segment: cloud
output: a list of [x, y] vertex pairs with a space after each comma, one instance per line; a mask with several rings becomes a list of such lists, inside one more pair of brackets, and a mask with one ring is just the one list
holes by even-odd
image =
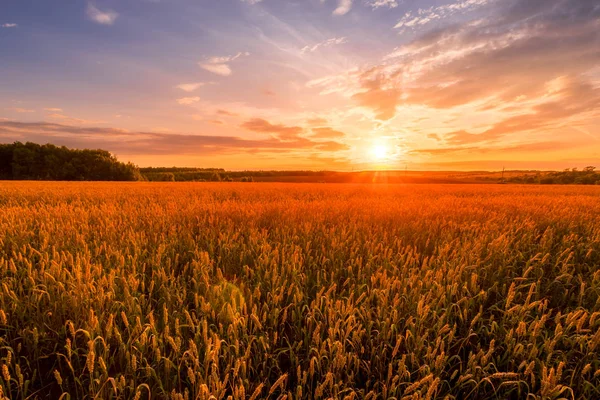
[[[557, 121], [551, 112], [541, 112], [546, 107], [569, 109], [569, 118], [582, 117], [600, 109], [600, 103], [590, 103], [587, 98], [570, 96], [566, 87], [571, 86], [574, 91], [581, 91], [592, 78], [586, 75], [600, 64], [600, 7], [592, 0], [520, 0], [502, 1], [464, 0], [430, 10], [441, 15], [468, 10], [479, 7], [489, 7], [491, 17], [455, 23], [417, 35], [413, 40], [397, 48], [378, 64], [358, 71], [348, 71], [309, 82], [307, 86], [321, 88], [321, 94], [338, 93], [373, 111], [376, 119], [389, 120], [395, 116], [399, 107], [412, 106], [431, 112], [435, 110], [453, 110], [459, 107], [479, 108], [485, 104], [487, 114], [495, 113], [495, 118], [506, 120], [488, 128], [487, 137], [526, 131], [527, 125], [547, 129], [551, 126], [541, 120]], [[472, 130], [467, 121], [454, 126], [456, 132]], [[567, 107], [564, 102], [555, 103], [557, 95], [569, 97], [573, 107]], [[424, 18], [430, 15], [429, 8], [420, 16]], [[486, 131], [485, 127], [480, 126], [477, 131]], [[588, 86], [587, 93], [595, 98]], [[557, 84], [563, 88], [556, 91]]]
[[218, 110], [217, 110], [216, 114], [231, 117], [236, 117], [240, 115], [236, 113], [235, 113], [225, 110], [220, 109]]
[[194, 103], [196, 103], [200, 101], [200, 97], [185, 97], [183, 98], [177, 99], [178, 104], [183, 105], [190, 105]]
[[314, 138], [326, 139], [331, 138], [341, 138], [346, 136], [345, 133], [341, 132], [328, 127], [322, 127], [318, 128], [312, 128], [313, 135], [311, 136]]
[[97, 23], [103, 25], [113, 25], [117, 18], [118, 18], [119, 14], [111, 10], [102, 11], [93, 4], [89, 2], [86, 11], [88, 18]]
[[[279, 140], [283, 142], [295, 143], [301, 147], [307, 146], [315, 148], [322, 151], [326, 151], [335, 152], [350, 149], [346, 144], [333, 141], [314, 141], [298, 136], [304, 131], [303, 128], [296, 126], [287, 126], [279, 124], [273, 124], [266, 120], [258, 118], [254, 118], [241, 125], [244, 128], [255, 132], [264, 133], [271, 133]], [[314, 138], [326, 138], [339, 137], [340, 132], [335, 131], [329, 128], [323, 128], [321, 137], [317, 134], [312, 136]]]
[[410, 151], [411, 154], [419, 154], [438, 155], [442, 155], [458, 153], [469, 151], [474, 151], [480, 149], [477, 147], [442, 147], [440, 148], [435, 148], [415, 149]]
[[22, 108], [16, 107], [12, 107], [14, 108], [6, 108], [6, 110], [18, 113], [31, 113], [35, 112], [35, 110]]
[[318, 118], [313, 118], [308, 120], [307, 123], [312, 126], [322, 126], [328, 124], [328, 120], [324, 118], [316, 117]]
[[209, 83], [201, 82], [197, 82], [195, 83], [186, 83], [177, 85], [176, 88], [180, 89], [187, 92], [192, 92], [203, 86], [207, 85]]
[[529, 152], [552, 151], [557, 151], [572, 148], [578, 148], [585, 144], [580, 140], [574, 141], [546, 141], [519, 143], [506, 146], [482, 146], [442, 147], [438, 148], [418, 149], [411, 150], [410, 153], [415, 154], [426, 154], [434, 156], [438, 156], [452, 154], [464, 153], [468, 152], [470, 154], [477, 153], [481, 154], [496, 153], [507, 153], [511, 154], [517, 152]]
[[229, 76], [233, 73], [229, 63], [243, 56], [248, 56], [251, 54], [247, 52], [238, 52], [235, 56], [215, 57], [211, 57], [203, 62], [199, 62], [198, 65], [202, 68], [212, 73], [222, 76]]
[[252, 5], [258, 4], [259, 3], [263, 1], [261, 0], [241, 0], [241, 2], [246, 3]]
[[332, 75], [311, 80], [305, 84], [307, 88], [318, 88], [322, 91], [318, 94], [323, 95], [338, 93], [349, 98], [358, 91], [360, 90], [360, 79], [364, 72], [356, 67], [346, 71], [340, 71]]
[[37, 143], [50, 143], [77, 148], [102, 148], [118, 154], [135, 155], [193, 155], [250, 152], [286, 152], [309, 151], [324, 151], [333, 152], [347, 149], [346, 145], [332, 141], [324, 142], [317, 142], [302, 138], [287, 141], [274, 138], [258, 140], [250, 140], [232, 136], [221, 136], [152, 132], [131, 131], [114, 128], [82, 127], [43, 122], [29, 123], [10, 121], [0, 121], [0, 136], [9, 136], [12, 140], [29, 141]]
[[268, 121], [264, 119], [258, 118], [254, 118], [242, 124], [241, 127], [251, 131], [262, 133], [273, 133], [279, 138], [283, 140], [290, 140], [297, 139], [299, 135], [303, 132], [303, 128], [296, 126], [289, 127], [279, 124], [272, 124]]
[[353, 99], [357, 100], [360, 105], [369, 108], [373, 110], [377, 119], [382, 120], [390, 120], [395, 116], [396, 108], [400, 101], [401, 91], [393, 86], [387, 87], [384, 79], [378, 76], [364, 80], [363, 87], [365, 90], [357, 93], [352, 96]]
[[[60, 113], [53, 113], [46, 116], [49, 118], [56, 119], [60, 120], [65, 123], [72, 124], [77, 124], [81, 125], [90, 124], [101, 124], [105, 123], [104, 121], [92, 120], [87, 120], [79, 118], [73, 117], [68, 116]], [[50, 109], [46, 109], [44, 110], [48, 110]]]
[[333, 141], [329, 141], [327, 142], [323, 142], [316, 144], [316, 148], [323, 151], [335, 152], [347, 150], [350, 148], [345, 144]]
[[63, 111], [61, 108], [44, 108], [44, 111], [49, 112], [55, 112], [59, 113]]
[[592, 114], [600, 117], [600, 89], [574, 78], [563, 83], [564, 87], [553, 95], [551, 99], [533, 106], [528, 112], [506, 118], [494, 124], [481, 133], [473, 133], [463, 130], [452, 132], [444, 136], [447, 142], [453, 144], [466, 144], [486, 142], [492, 142], [510, 134], [532, 131], [540, 131], [558, 128], [563, 124], [567, 126], [579, 117], [586, 117]]
[[351, 9], [352, 8], [353, 0], [339, 0], [338, 5], [338, 6], [333, 12], [334, 15], [344, 15], [348, 13]]
[[329, 47], [342, 44], [347, 43], [347, 38], [345, 37], [341, 37], [337, 38], [333, 38], [323, 41], [311, 46], [306, 46], [300, 50], [301, 54], [305, 54], [309, 52], [311, 53], [325, 47]]
[[365, 4], [369, 6], [374, 10], [375, 10], [379, 8], [385, 7], [390, 9], [395, 8], [399, 5], [397, 0], [367, 0]]
[[419, 26], [425, 25], [433, 21], [438, 20], [445, 19], [457, 13], [472, 11], [488, 4], [495, 0], [463, 0], [452, 3], [435, 7], [433, 6], [426, 9], [420, 9], [416, 12], [407, 12], [399, 22], [395, 26], [395, 28], [413, 28]]
[[14, 28], [18, 27], [18, 24], [14, 23], [6, 23], [1, 25], [0, 26], [3, 28]]
[[226, 64], [199, 64], [201, 68], [202, 68], [212, 73], [222, 76], [229, 76], [233, 73], [232, 72], [231, 68]]

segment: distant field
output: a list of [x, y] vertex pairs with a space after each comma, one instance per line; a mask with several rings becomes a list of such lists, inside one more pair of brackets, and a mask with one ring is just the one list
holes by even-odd
[[6, 398], [97, 399], [468, 399], [596, 399], [600, 398], [600, 186], [440, 185], [355, 185], [247, 183], [66, 183], [0, 182], [0, 388]]

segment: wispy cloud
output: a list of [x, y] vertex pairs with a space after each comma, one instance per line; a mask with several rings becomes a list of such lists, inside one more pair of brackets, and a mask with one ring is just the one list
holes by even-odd
[[353, 4], [353, 0], [339, 0], [338, 5], [338, 6], [333, 12], [334, 15], [344, 15], [348, 13], [351, 9]]
[[552, 151], [557, 151], [572, 148], [580, 147], [586, 143], [579, 140], [573, 140], [569, 141], [549, 141], [529, 142], [519, 143], [503, 146], [471, 146], [447, 147], [416, 149], [409, 151], [414, 154], [442, 155], [462, 153], [467, 152], [471, 154], [476, 153], [505, 153], [512, 154], [516, 152], [529, 152]]
[[182, 105], [192, 105], [190, 104], [196, 103], [200, 101], [200, 97], [185, 97], [183, 98], [177, 99], [177, 102]]
[[81, 125], [94, 124], [103, 124], [106, 122], [102, 121], [94, 120], [89, 120], [68, 116], [61, 113], [57, 112], [58, 113], [53, 113], [48, 115], [47, 117], [49, 118], [56, 119], [68, 124], [77, 124]]
[[568, 126], [587, 114], [597, 112], [600, 104], [600, 89], [594, 87], [577, 79], [572, 79], [565, 82], [563, 87], [551, 97], [520, 114], [508, 117], [492, 125], [488, 129], [478, 133], [462, 130], [449, 133], [445, 137], [446, 141], [451, 144], [460, 145], [476, 143], [491, 143], [515, 133], [538, 131], [543, 131], [560, 128], [564, 125]]
[[219, 115], [230, 117], [236, 117], [240, 115], [236, 113], [235, 113], [225, 110], [220, 109], [218, 110], [217, 110], [216, 114]]
[[324, 118], [318, 117], [314, 118], [312, 118], [307, 121], [308, 124], [312, 126], [322, 126], [327, 124], [328, 122], [328, 120]]
[[258, 4], [259, 3], [263, 1], [261, 0], [241, 0], [242, 3], [246, 3], [252, 5]]
[[258, 118], [254, 118], [242, 124], [242, 127], [251, 131], [262, 133], [271, 133], [275, 134], [278, 138], [282, 140], [286, 140], [297, 139], [299, 135], [303, 132], [303, 128], [296, 126], [287, 126], [279, 124], [273, 124], [268, 121], [264, 119]]
[[212, 73], [223, 76], [229, 76], [233, 73], [229, 63], [243, 56], [248, 56], [251, 54], [247, 52], [240, 52], [233, 56], [212, 57], [203, 62], [199, 62], [198, 65], [202, 68]]
[[[334, 75], [309, 82], [307, 86], [321, 88], [321, 94], [338, 93], [373, 111], [376, 119], [389, 121], [396, 116], [399, 107], [418, 107], [426, 113], [432, 113], [436, 110], [455, 110], [459, 107], [475, 109], [486, 103], [491, 104], [486, 111], [495, 115], [485, 123], [474, 126], [465, 120], [447, 124], [457, 129], [447, 139], [456, 143], [497, 140], [505, 135], [536, 130], [547, 132], [561, 118], [583, 118], [599, 111], [598, 95], [585, 73], [597, 66], [600, 60], [597, 52], [589, 52], [598, 42], [598, 23], [600, 11], [590, 0], [545, 0], [541, 2], [526, 0], [514, 0], [509, 3], [495, 2], [494, 18], [478, 19], [449, 25], [418, 36], [389, 55], [380, 64], [357, 71], [343, 71]], [[432, 18], [430, 13], [442, 14], [467, 10], [489, 4], [495, 0], [466, 0], [420, 12], [422, 18]], [[557, 101], [561, 96], [567, 101]]]
[[63, 111], [61, 108], [44, 108], [44, 111], [49, 112], [55, 112], [59, 113]]
[[349, 97], [356, 93], [360, 88], [360, 86], [357, 80], [364, 72], [357, 68], [353, 68], [345, 71], [340, 71], [334, 74], [311, 80], [306, 83], [306, 87], [311, 88], [317, 88], [321, 90], [319, 95], [326, 95], [334, 93], [339, 93], [347, 97]]
[[367, 0], [366, 3], [369, 6], [373, 9], [384, 8], [382, 7], [389, 8], [395, 8], [399, 5], [397, 0]]
[[18, 27], [18, 24], [14, 23], [6, 23], [1, 25], [0, 26], [3, 28], [14, 28]]
[[329, 127], [321, 127], [319, 128], [314, 128], [312, 129], [313, 133], [312, 137], [315, 138], [319, 138], [323, 139], [328, 138], [341, 138], [346, 136], [345, 133], [337, 130], [335, 130]]
[[346, 37], [341, 37], [337, 38], [332, 38], [318, 43], [311, 46], [306, 46], [300, 50], [302, 54], [315, 52], [316, 51], [322, 48], [329, 47], [342, 44], [347, 43], [348, 41]]
[[222, 76], [230, 76], [232, 73], [232, 71], [228, 64], [200, 64], [200, 67], [212, 73]]
[[424, 9], [420, 9], [416, 12], [408, 12], [403, 17], [395, 26], [395, 28], [413, 28], [418, 26], [425, 25], [433, 21], [447, 18], [457, 13], [471, 11], [488, 4], [495, 0], [461, 0], [456, 2], [436, 7], [434, 6]]
[[32, 109], [18, 108], [20, 107], [14, 107], [12, 108], [6, 108], [7, 111], [10, 111], [18, 113], [32, 113], [36, 111]]
[[0, 136], [8, 136], [15, 140], [42, 143], [50, 143], [77, 148], [103, 148], [119, 154], [136, 155], [183, 155], [218, 154], [248, 152], [280, 152], [314, 151], [335, 152], [349, 149], [347, 145], [333, 141], [321, 142], [299, 137], [289, 140], [284, 140], [274, 137], [258, 140], [245, 139], [233, 136], [217, 136], [173, 133], [133, 131], [114, 128], [84, 127], [44, 122], [27, 123], [21, 122], [0, 120]]
[[201, 87], [208, 85], [210, 83], [202, 82], [197, 82], [195, 83], [186, 83], [177, 85], [176, 87], [186, 92], [192, 92], [196, 90]]
[[104, 25], [110, 25], [114, 24], [119, 15], [119, 14], [111, 10], [107, 10], [103, 11], [97, 8], [94, 4], [88, 3], [86, 12], [89, 19], [99, 24]]

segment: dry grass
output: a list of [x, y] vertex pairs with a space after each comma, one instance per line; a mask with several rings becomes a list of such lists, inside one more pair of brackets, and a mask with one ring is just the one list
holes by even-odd
[[15, 183], [0, 183], [0, 389], [6, 398], [189, 399], [333, 399], [600, 398], [600, 189], [595, 187], [437, 186], [354, 186], [350, 185]]

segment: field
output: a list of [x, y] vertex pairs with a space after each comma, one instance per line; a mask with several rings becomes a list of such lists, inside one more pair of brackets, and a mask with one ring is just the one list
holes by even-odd
[[354, 185], [235, 183], [62, 183], [0, 182], [0, 390], [7, 399], [402, 399], [558, 399], [600, 399], [600, 187], [481, 185]]

